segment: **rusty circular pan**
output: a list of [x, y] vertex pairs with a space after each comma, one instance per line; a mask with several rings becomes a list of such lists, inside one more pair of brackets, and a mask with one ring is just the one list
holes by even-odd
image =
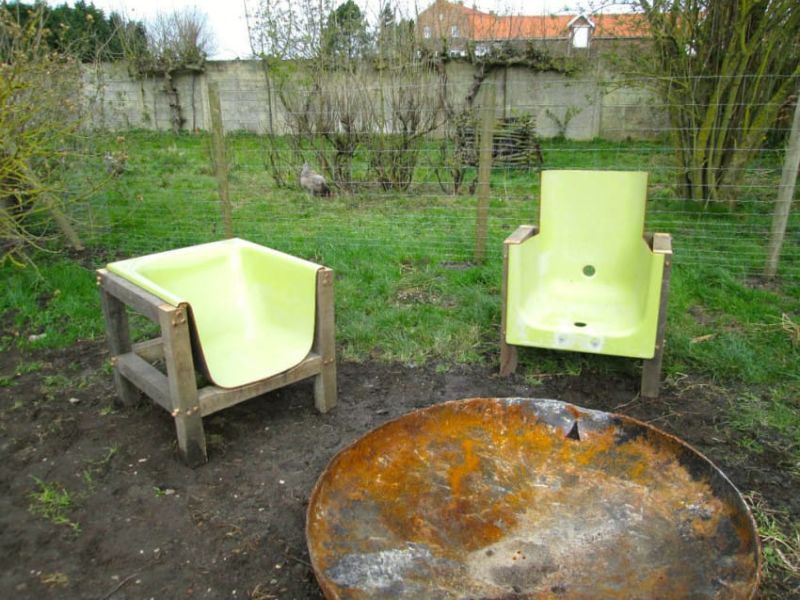
[[308, 508], [306, 534], [314, 571], [326, 598], [750, 598], [755, 594], [760, 570], [760, 548], [753, 518], [737, 489], [710, 461], [679, 439], [625, 416], [583, 409], [556, 400], [477, 398], [440, 404], [405, 415], [370, 432], [335, 456], [315, 486]]

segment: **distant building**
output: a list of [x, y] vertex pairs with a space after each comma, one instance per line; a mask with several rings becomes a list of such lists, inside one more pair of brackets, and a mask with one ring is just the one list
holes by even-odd
[[419, 14], [416, 25], [418, 38], [422, 44], [435, 51], [445, 50], [453, 56], [464, 56], [470, 45], [477, 56], [486, 55], [494, 45], [537, 41], [569, 53], [588, 50], [596, 40], [635, 40], [647, 37], [647, 31], [643, 17], [637, 14], [557, 15], [523, 15], [503, 16], [485, 12], [445, 0], [436, 0], [433, 4]]

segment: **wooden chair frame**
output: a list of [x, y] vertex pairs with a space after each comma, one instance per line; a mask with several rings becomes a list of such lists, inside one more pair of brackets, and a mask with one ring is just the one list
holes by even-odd
[[[654, 357], [643, 361], [641, 384], [641, 397], [655, 398], [659, 395], [661, 373], [665, 340], [665, 334], [672, 256], [672, 244], [670, 234], [656, 233], [652, 235], [645, 234], [644, 238], [654, 253], [664, 254], [664, 267], [662, 280]], [[500, 354], [500, 376], [507, 376], [516, 371], [518, 360], [517, 346], [506, 343], [507, 315], [507, 291], [509, 246], [521, 244], [538, 233], [538, 227], [529, 225], [522, 225], [504, 241], [503, 254], [502, 289], [502, 304]]]
[[[112, 363], [114, 381], [119, 399], [126, 406], [136, 404], [141, 391], [174, 417], [180, 455], [189, 466], [196, 467], [208, 461], [202, 418], [238, 403], [313, 376], [316, 408], [323, 413], [333, 408], [337, 402], [334, 307], [333, 270], [322, 267], [317, 273], [315, 331], [312, 349], [300, 363], [283, 372], [247, 385], [228, 389], [210, 385], [197, 389], [188, 313], [186, 306], [173, 306], [122, 278], [104, 269], [96, 271]], [[141, 314], [160, 326], [161, 337], [135, 344], [131, 342], [127, 308]], [[152, 364], [162, 358], [166, 365], [166, 376]]]

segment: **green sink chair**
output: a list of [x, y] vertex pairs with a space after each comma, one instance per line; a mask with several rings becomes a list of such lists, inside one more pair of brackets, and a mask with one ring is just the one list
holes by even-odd
[[[241, 239], [231, 239], [114, 262], [97, 272], [118, 395], [126, 405], [137, 400], [140, 390], [172, 414], [175, 421], [180, 454], [191, 467], [207, 461], [202, 418], [224, 408], [314, 375], [316, 408], [324, 413], [336, 404], [336, 387], [333, 290], [333, 271], [327, 268]], [[135, 310], [160, 325], [160, 337], [133, 345], [130, 338], [127, 309]], [[198, 389], [196, 374], [201, 374], [208, 384]], [[163, 371], [153, 364], [164, 362]]]
[[511, 374], [517, 367], [517, 346], [522, 346], [632, 357], [644, 359], [641, 394], [646, 397], [657, 397], [662, 362], [671, 258], [671, 238], [669, 234], [657, 233], [651, 236], [643, 232], [646, 203], [647, 174], [643, 172], [555, 170], [542, 172], [539, 226], [521, 226], [505, 240], [504, 249], [501, 352], [501, 376]]

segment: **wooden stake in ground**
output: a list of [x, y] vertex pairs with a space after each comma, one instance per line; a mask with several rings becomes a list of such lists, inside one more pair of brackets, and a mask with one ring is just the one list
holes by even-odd
[[229, 194], [229, 189], [224, 132], [218, 82], [208, 82], [208, 94], [212, 127], [212, 147], [213, 165], [218, 185], [222, 215], [225, 238], [233, 238], [232, 212]]
[[485, 258], [488, 233], [488, 216], [493, 145], [493, 133], [495, 118], [495, 85], [487, 82], [481, 114], [481, 125], [479, 143], [479, 158], [477, 196], [476, 241], [474, 258], [476, 263], [482, 262]]
[[800, 89], [799, 89], [794, 113], [792, 126], [783, 167], [782, 175], [775, 206], [770, 238], [768, 256], [764, 271], [765, 277], [772, 278], [776, 275], [781, 251], [795, 189], [798, 172], [800, 165]]

